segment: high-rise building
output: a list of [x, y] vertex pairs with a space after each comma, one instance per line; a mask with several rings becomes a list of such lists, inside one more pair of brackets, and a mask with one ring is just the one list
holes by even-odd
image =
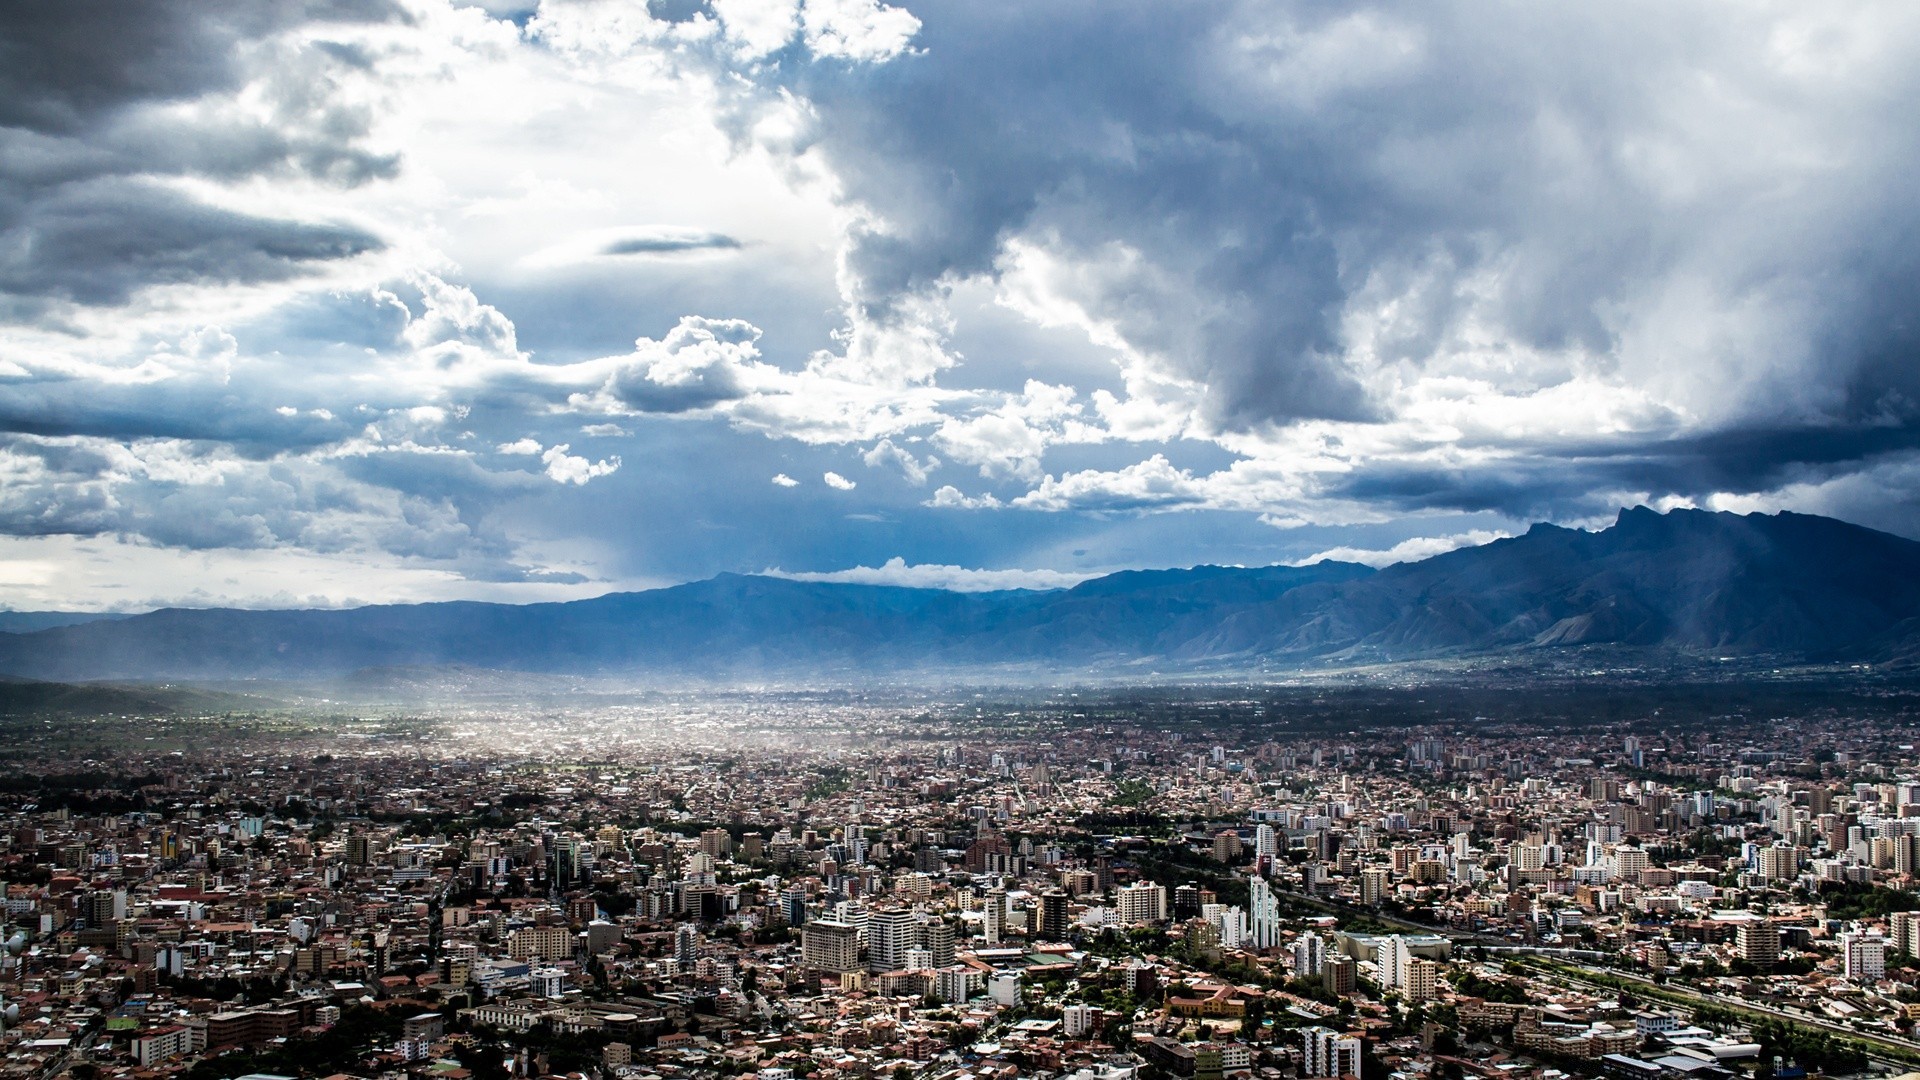
[[1300, 934], [1294, 943], [1292, 952], [1295, 977], [1308, 978], [1321, 974], [1326, 962], [1325, 945], [1324, 940], [1316, 932], [1309, 930]]
[[868, 915], [867, 934], [869, 969], [875, 972], [891, 972], [906, 968], [907, 952], [917, 946], [919, 937], [918, 920], [912, 911], [903, 909], [874, 910]]
[[1361, 1073], [1361, 1037], [1352, 1033], [1343, 1034], [1324, 1027], [1303, 1028], [1304, 1043], [1301, 1070], [1302, 1077], [1317, 1078], [1358, 1077]]
[[1908, 957], [1920, 956], [1920, 913], [1905, 911], [1892, 913], [1889, 917], [1891, 936], [1888, 946], [1897, 955]]
[[1262, 823], [1255, 827], [1254, 836], [1255, 858], [1277, 859], [1279, 856], [1277, 831], [1270, 824]]
[[1384, 867], [1366, 867], [1360, 873], [1361, 899], [1362, 904], [1368, 906], [1379, 906], [1388, 894], [1390, 889], [1391, 877], [1390, 871]]
[[1756, 853], [1756, 871], [1761, 878], [1768, 880], [1789, 880], [1797, 874], [1802, 850], [1786, 844], [1775, 844], [1760, 848]]
[[1062, 1024], [1063, 1034], [1070, 1039], [1082, 1038], [1093, 1032], [1099, 1023], [1100, 1009], [1094, 1006], [1082, 1003], [1066, 1005], [1062, 1011]]
[[1332, 994], [1343, 996], [1351, 994], [1355, 991], [1357, 984], [1357, 962], [1349, 956], [1330, 956], [1325, 959], [1321, 973], [1323, 987]]
[[691, 924], [682, 924], [676, 928], [674, 942], [676, 966], [683, 971], [688, 971], [693, 968], [699, 957], [700, 938], [698, 928]]
[[120, 890], [98, 890], [86, 894], [82, 915], [89, 929], [113, 928], [117, 921], [126, 917], [127, 894]]
[[1438, 990], [1439, 965], [1431, 960], [1419, 957], [1410, 957], [1401, 965], [1399, 989], [1408, 1002], [1423, 1002], [1433, 998]]
[[1258, 950], [1272, 949], [1278, 946], [1280, 914], [1278, 900], [1266, 879], [1255, 876], [1250, 880], [1249, 900], [1252, 946]]
[[1124, 924], [1133, 924], [1164, 921], [1167, 917], [1167, 892], [1164, 886], [1148, 881], [1142, 881], [1116, 890], [1116, 910], [1119, 920]]
[[1055, 889], [1044, 892], [1040, 898], [1038, 933], [1042, 939], [1050, 941], [1066, 941], [1068, 934], [1068, 897], [1063, 891]]
[[1886, 939], [1877, 934], [1851, 932], [1841, 934], [1840, 943], [1844, 966], [1843, 973], [1848, 980], [1864, 983], [1876, 983], [1885, 978], [1885, 953]]
[[986, 943], [991, 946], [1000, 944], [1005, 938], [1007, 919], [1007, 897], [1004, 889], [994, 888], [986, 893], [984, 905], [984, 935]]
[[802, 963], [809, 970], [825, 973], [842, 974], [861, 970], [859, 932], [855, 926], [835, 920], [819, 920], [806, 924], [802, 929]]
[[1781, 937], [1778, 928], [1770, 924], [1753, 922], [1740, 924], [1736, 929], [1736, 951], [1741, 960], [1762, 967], [1770, 967], [1779, 961]]
[[948, 967], [956, 963], [956, 936], [954, 927], [943, 919], [935, 918], [923, 922], [920, 927], [920, 943], [929, 953], [932, 966], [936, 968]]

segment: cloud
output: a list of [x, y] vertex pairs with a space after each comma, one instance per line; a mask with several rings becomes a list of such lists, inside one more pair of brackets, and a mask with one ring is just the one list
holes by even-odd
[[835, 472], [829, 471], [823, 474], [823, 480], [826, 485], [837, 490], [846, 491], [852, 490], [857, 486], [856, 482], [850, 480]]
[[921, 27], [920, 21], [908, 10], [879, 3], [874, 0], [805, 0], [800, 19], [804, 39], [810, 51], [822, 58], [875, 62], [891, 60], [907, 49]]
[[1378, 567], [1404, 562], [1415, 562], [1464, 547], [1480, 546], [1506, 537], [1508, 533], [1476, 529], [1467, 533], [1437, 537], [1414, 537], [1384, 549], [1367, 549], [1342, 546], [1328, 549], [1294, 561], [1291, 565], [1304, 566], [1323, 561], [1353, 562]]
[[736, 250], [742, 246], [736, 238], [716, 233], [690, 233], [655, 232], [623, 236], [608, 242], [600, 250], [602, 254], [611, 256], [669, 254], [708, 250]]
[[939, 509], [999, 509], [1004, 505], [997, 497], [989, 493], [978, 496], [969, 496], [953, 485], [943, 485], [923, 504], [928, 507]]
[[790, 488], [798, 486], [799, 482], [791, 477], [783, 473], [775, 474], [771, 479], [771, 483], [776, 486], [784, 488]]
[[1029, 379], [1019, 395], [1008, 395], [995, 406], [965, 417], [949, 416], [931, 437], [931, 441], [954, 461], [977, 466], [982, 477], [1009, 475], [1033, 480], [1039, 476], [1042, 457], [1049, 446], [1064, 442], [1099, 442], [1106, 434], [1077, 420], [1083, 409], [1076, 401], [1073, 387], [1052, 385]]
[[[1916, 87], [1920, 18], [1873, 3], [1823, 13], [1747, 12], [1731, 20], [1702, 5], [1645, 10], [1667, 32], [1650, 46], [1621, 12], [1537, 11], [1509, 24], [1459, 18], [1444, 5], [1334, 11], [1284, 3], [1233, 3], [1180, 19], [1150, 7], [994, 9], [937, 1], [913, 7], [922, 28], [885, 80], [826, 67], [762, 70], [814, 109], [806, 153], [829, 161], [857, 218], [844, 259], [850, 336], [919, 333], [917, 373], [950, 371], [944, 303], [956, 281], [993, 280], [1008, 307], [1043, 325], [1074, 328], [1113, 352], [1127, 392], [1094, 398], [1109, 431], [1208, 437], [1251, 457], [1289, 427], [1316, 422], [1355, 432], [1382, 425], [1412, 460], [1464, 445], [1510, 478], [1541, 477], [1551, 485], [1503, 502], [1538, 513], [1576, 513], [1553, 469], [1582, 470], [1575, 445], [1583, 434], [1667, 474], [1655, 485], [1707, 490], [1743, 460], [1716, 436], [1919, 426], [1920, 378], [1906, 362], [1920, 342], [1898, 311], [1920, 298], [1911, 246], [1890, 241], [1920, 219], [1920, 198], [1894, 180], [1920, 159], [1920, 141], [1891, 104]], [[1035, 431], [981, 416], [978, 454], [1031, 476]], [[1476, 468], [1432, 473], [1436, 506], [1456, 476], [1468, 506]], [[1361, 493], [1370, 462], [1346, 462]], [[1686, 457], [1661, 456], [1677, 437], [1690, 445]]]
[[719, 320], [687, 316], [663, 340], [637, 339], [633, 356], [622, 359], [596, 395], [579, 395], [575, 405], [629, 413], [679, 413], [712, 407], [749, 396], [755, 383], [771, 370], [757, 362], [759, 329], [741, 320]]
[[612, 474], [621, 467], [621, 459], [615, 456], [592, 463], [587, 458], [568, 454], [569, 446], [565, 444], [556, 444], [539, 454], [547, 476], [557, 482], [565, 484], [582, 485], [595, 478]]
[[[1920, 330], [1916, 131], [1901, 106], [1920, 91], [1920, 13], [1867, 2], [1804, 10], [1672, 4], [1532, 9], [1492, 22], [1448, 4], [996, 5], [858, 0], [351, 2], [104, 5], [87, 0], [0, 12], [0, 532], [192, 551], [320, 552], [486, 582], [651, 581], [747, 565], [869, 565], [923, 542], [954, 565], [1071, 564], [1089, 550], [1107, 566], [1287, 560], [1314, 549], [1379, 560], [1536, 518], [1582, 523], [1634, 502], [1825, 510], [1920, 534]], [[841, 501], [788, 498], [780, 479], [844, 469], [851, 450], [872, 470], [857, 517]]]
[[932, 470], [939, 467], [941, 461], [931, 455], [923, 461], [889, 439], [883, 439], [862, 455], [863, 462], [871, 468], [880, 468], [890, 466], [897, 468], [911, 485], [920, 486], [926, 482]]
[[860, 566], [834, 572], [789, 572], [777, 569], [762, 571], [768, 576], [800, 581], [833, 582], [946, 590], [960, 592], [984, 592], [1016, 589], [1045, 590], [1069, 588], [1096, 575], [1089, 573], [1048, 570], [991, 570], [932, 564], [908, 564], [902, 557], [894, 557], [877, 567]]
[[30, 301], [64, 300], [93, 305], [124, 304], [139, 289], [154, 286], [280, 281], [304, 273], [312, 264], [357, 257], [383, 248], [381, 239], [357, 226], [268, 218], [221, 208], [152, 181], [114, 178], [64, 186], [11, 214], [0, 209], [0, 295], [14, 298], [18, 311], [38, 310]]
[[1207, 497], [1200, 482], [1188, 470], [1176, 468], [1163, 455], [1155, 454], [1148, 460], [1116, 470], [1087, 470], [1044, 478], [1037, 487], [1008, 504], [1017, 508], [1056, 511], [1068, 510], [1110, 512], [1188, 508], [1205, 504]]

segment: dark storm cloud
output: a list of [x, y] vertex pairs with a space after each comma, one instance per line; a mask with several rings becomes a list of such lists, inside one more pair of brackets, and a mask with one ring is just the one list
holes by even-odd
[[352, 226], [265, 218], [211, 206], [179, 192], [141, 180], [113, 179], [66, 186], [12, 214], [0, 234], [0, 290], [16, 298], [53, 298], [95, 305], [124, 303], [137, 289], [151, 285], [274, 281], [296, 276], [312, 263], [352, 257], [382, 248], [379, 238]]
[[[1498, 353], [1515, 395], [1563, 381], [1575, 367], [1603, 383], [1687, 376], [1673, 403], [1703, 420], [1682, 440], [1660, 431], [1597, 448], [1516, 435], [1492, 464], [1451, 473], [1360, 462], [1345, 493], [1399, 504], [1573, 513], [1584, 491], [1627, 484], [1658, 494], [1753, 492], [1808, 476], [1835, 475], [1916, 441], [1920, 397], [1919, 134], [1905, 106], [1920, 93], [1920, 32], [1899, 7], [1732, 13], [1707, 5], [1566, 6], [1075, 3], [1028, 5], [935, 1], [908, 5], [923, 24], [913, 52], [878, 68], [809, 63], [788, 55], [775, 75], [818, 110], [817, 143], [854, 199], [885, 224], [856, 236], [848, 258], [856, 306], [879, 321], [950, 279], [1004, 271], [1008, 240], [1023, 239], [1076, 265], [1067, 294], [1168, 372], [1204, 383], [1207, 421], [1224, 432], [1317, 418], [1394, 423], [1392, 403], [1361, 390], [1367, 368], [1401, 365], [1417, 380], [1451, 343], [1473, 336]], [[1358, 354], [1355, 319], [1371, 327]]]
[[0, 125], [63, 133], [79, 131], [125, 105], [143, 101], [176, 101], [233, 86], [244, 74], [237, 62], [237, 46], [267, 33], [311, 21], [385, 21], [401, 17], [401, 9], [386, 0], [315, 0], [269, 3], [235, 0], [22, 0], [0, 6]]
[[[1471, 513], [1494, 512], [1516, 522], [1563, 516], [1587, 516], [1612, 510], [1621, 498], [1648, 495], [1700, 500], [1723, 494], [1753, 497], [1793, 485], [1818, 485], [1887, 463], [1909, 462], [1920, 448], [1920, 424], [1891, 424], [1872, 427], [1837, 425], [1783, 427], [1751, 426], [1684, 438], [1599, 441], [1544, 446], [1495, 461], [1455, 467], [1407, 463], [1372, 463], [1323, 491], [1327, 495], [1391, 508], [1400, 512], [1455, 511]], [[1888, 491], [1889, 498], [1912, 498], [1915, 491]]]
[[[92, 305], [120, 304], [148, 285], [273, 281], [302, 273], [313, 264], [377, 250], [381, 241], [361, 229], [336, 224], [270, 219], [207, 205], [158, 178], [204, 178], [222, 182], [291, 171], [347, 186], [395, 173], [396, 158], [360, 147], [369, 119], [362, 109], [332, 101], [332, 67], [364, 63], [343, 46], [323, 42], [276, 56], [263, 72], [246, 58], [274, 31], [312, 22], [385, 20], [399, 17], [398, 9], [380, 0], [276, 4], [185, 2], [118, 3], [80, 1], [13, 3], [0, 8], [0, 314], [31, 320], [52, 300]], [[243, 111], [174, 112], [154, 107], [233, 91], [251, 83], [272, 112], [264, 119]]]

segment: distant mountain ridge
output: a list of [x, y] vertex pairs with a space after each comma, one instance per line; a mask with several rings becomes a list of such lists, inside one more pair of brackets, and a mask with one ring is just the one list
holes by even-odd
[[869, 674], [1007, 667], [1068, 672], [1264, 667], [1382, 662], [1598, 645], [1709, 655], [1773, 655], [1822, 660], [1885, 660], [1920, 656], [1920, 543], [1824, 517], [1635, 509], [1596, 533], [1538, 524], [1524, 535], [1377, 570], [1351, 563], [1121, 572], [1062, 590], [973, 593], [726, 574], [676, 587], [562, 603], [515, 605], [464, 602], [325, 610], [260, 611], [176, 609], [0, 636], [0, 673], [54, 680], [300, 678], [384, 667], [453, 665], [522, 672], [844, 679]]

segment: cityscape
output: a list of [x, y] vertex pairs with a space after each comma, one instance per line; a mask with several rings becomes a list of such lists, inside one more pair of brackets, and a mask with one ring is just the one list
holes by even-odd
[[1191, 693], [1183, 702], [1202, 722], [1100, 692], [964, 707], [825, 697], [653, 704], [595, 719], [488, 716], [285, 720], [213, 750], [197, 734], [234, 723], [206, 717], [150, 750], [22, 743], [5, 774], [0, 874], [6, 882], [5, 1077], [51, 1077], [762, 1077], [1547, 1077], [1714, 1078], [1907, 1073], [1919, 1065], [1920, 775], [1904, 704], [1794, 718], [1628, 719], [1553, 733], [1484, 716], [1437, 723], [1286, 732], [1283, 701]]

